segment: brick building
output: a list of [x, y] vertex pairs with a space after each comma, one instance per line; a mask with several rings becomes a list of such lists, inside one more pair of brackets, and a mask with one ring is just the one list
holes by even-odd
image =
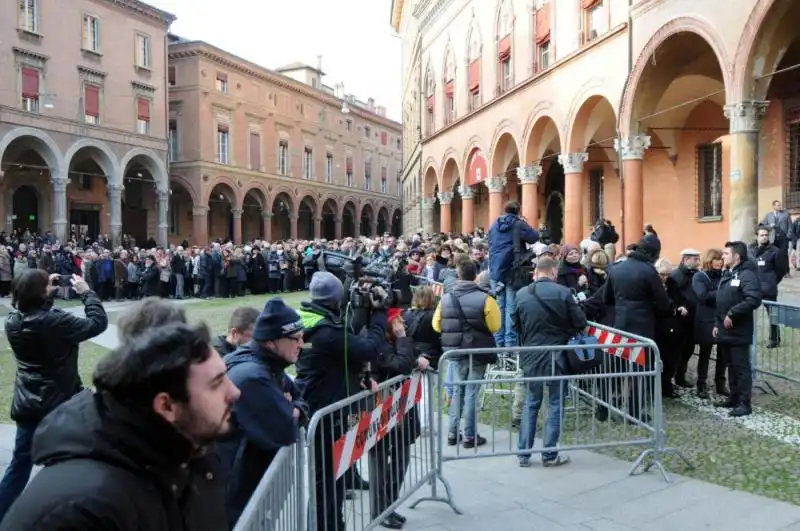
[[405, 136], [410, 140], [403, 179], [406, 219], [417, 219], [428, 230], [457, 230], [490, 225], [508, 199], [520, 199], [525, 217], [532, 223], [547, 223], [556, 238], [575, 244], [587, 235], [596, 218], [611, 218], [627, 243], [637, 240], [645, 223], [652, 223], [661, 235], [666, 255], [675, 257], [681, 248], [719, 246], [730, 238], [751, 240], [754, 227], [777, 198], [793, 211], [800, 211], [800, 33], [795, 22], [800, 16], [800, 2], [787, 0], [467, 0], [393, 0], [391, 25], [403, 37]]
[[53, 231], [63, 239], [70, 231], [119, 235], [124, 226], [142, 237], [149, 235], [166, 240], [168, 198], [166, 48], [168, 27], [175, 17], [136, 0], [19, 0], [0, 3], [0, 136], [0, 222], [3, 230]]
[[325, 84], [322, 69], [297, 63], [273, 71], [245, 61], [207, 43], [172, 37], [169, 47], [169, 81], [170, 179], [169, 240], [199, 242], [222, 237], [244, 241], [263, 236], [268, 240], [321, 237], [332, 238], [402, 231], [399, 171], [401, 167], [401, 124], [386, 118], [386, 111], [371, 99], [364, 103]]

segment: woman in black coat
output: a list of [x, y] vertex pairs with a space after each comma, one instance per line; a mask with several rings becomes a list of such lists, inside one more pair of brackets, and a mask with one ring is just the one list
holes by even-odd
[[676, 281], [670, 276], [674, 269], [671, 263], [665, 257], [656, 262], [655, 267], [661, 278], [673, 308], [672, 315], [656, 320], [656, 326], [655, 341], [658, 347], [663, 366], [661, 378], [662, 396], [675, 399], [677, 395], [674, 389], [672, 379], [679, 361], [681, 340], [680, 334], [683, 329], [679, 319], [688, 315], [685, 299]]
[[404, 312], [403, 317], [406, 324], [406, 335], [413, 340], [414, 348], [416, 357], [423, 357], [427, 359], [433, 369], [437, 369], [439, 360], [442, 354], [441, 339], [441, 334], [434, 330], [432, 324], [437, 301], [430, 286], [420, 286], [414, 288], [414, 293], [412, 299], [412, 307]]
[[[707, 250], [703, 255], [701, 262], [701, 270], [692, 277], [692, 287], [698, 299], [698, 303], [694, 326], [695, 336], [694, 340], [699, 346], [699, 357], [697, 367], [697, 396], [705, 399], [709, 398], [707, 384], [709, 364], [712, 349], [716, 341], [713, 335], [713, 329], [715, 325], [716, 299], [717, 290], [722, 277], [723, 260], [721, 250], [712, 248]], [[720, 351], [717, 349], [715, 368], [715, 389], [718, 394], [729, 397], [729, 392], [726, 385], [725, 369], [726, 365], [725, 360], [720, 359]]]

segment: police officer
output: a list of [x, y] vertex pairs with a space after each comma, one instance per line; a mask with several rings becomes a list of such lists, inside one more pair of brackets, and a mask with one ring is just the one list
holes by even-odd
[[741, 241], [727, 242], [722, 254], [727, 270], [724, 274], [717, 292], [715, 326], [712, 332], [717, 341], [717, 347], [728, 363], [731, 382], [731, 393], [728, 399], [715, 404], [716, 407], [732, 408], [730, 414], [733, 418], [751, 414], [752, 370], [750, 350], [754, 329], [754, 313], [761, 304], [762, 293], [756, 264], [747, 258], [747, 246]]
[[[786, 271], [782, 263], [782, 252], [776, 245], [769, 243], [770, 231], [768, 227], [760, 226], [757, 231], [757, 241], [749, 250], [751, 259], [755, 262], [758, 269], [758, 276], [761, 286], [763, 300], [776, 302], [778, 293], [778, 285], [781, 281]], [[780, 345], [780, 334], [778, 325], [770, 323], [770, 333], [767, 348], [775, 348]]]

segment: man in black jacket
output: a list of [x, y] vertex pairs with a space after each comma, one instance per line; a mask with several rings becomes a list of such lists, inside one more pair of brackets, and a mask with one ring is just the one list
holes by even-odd
[[751, 415], [752, 371], [750, 351], [754, 330], [754, 313], [762, 303], [762, 288], [758, 276], [757, 266], [747, 259], [747, 246], [741, 241], [726, 243], [723, 253], [724, 262], [729, 269], [724, 275], [717, 291], [715, 328], [713, 334], [717, 341], [717, 347], [723, 354], [729, 365], [729, 372], [731, 379], [731, 395], [727, 400], [714, 404], [718, 407], [731, 408], [730, 415], [735, 417]]
[[[782, 263], [782, 252], [776, 245], [769, 243], [769, 227], [760, 226], [757, 231], [757, 243], [749, 249], [749, 258], [757, 265], [758, 275], [761, 286], [763, 300], [776, 302], [778, 294], [778, 286], [785, 274], [786, 270]], [[778, 324], [770, 324], [768, 348], [777, 348], [780, 344], [780, 330]], [[772, 308], [767, 307], [769, 312]]]
[[700, 252], [694, 249], [688, 248], [681, 251], [681, 263], [673, 270], [671, 277], [675, 282], [683, 300], [687, 311], [686, 315], [678, 314], [674, 317], [679, 328], [677, 335], [678, 343], [677, 362], [675, 375], [675, 384], [681, 387], [693, 387], [686, 379], [688, 364], [695, 350], [694, 324], [697, 311], [698, 299], [692, 285], [692, 279], [700, 264]]
[[31, 449], [34, 433], [44, 417], [83, 388], [78, 371], [78, 355], [80, 343], [99, 335], [107, 328], [107, 316], [99, 298], [82, 278], [72, 275], [69, 283], [84, 302], [85, 319], [58, 309], [52, 309], [52, 298], [60, 284], [60, 274], [49, 275], [41, 269], [28, 269], [14, 280], [12, 302], [16, 310], [8, 315], [5, 327], [6, 335], [16, 358], [17, 370], [10, 416], [18, 425], [12, 459], [0, 484], [0, 521], [28, 482], [32, 468]]
[[93, 377], [96, 392], [85, 390], [55, 410], [42, 422], [33, 442], [35, 463], [44, 466], [12, 507], [0, 526], [0, 531], [41, 530], [124, 531], [219, 531], [227, 526], [222, 495], [217, 501], [196, 494], [221, 473], [218, 457], [207, 449], [218, 437], [228, 431], [232, 407], [240, 392], [228, 378], [223, 361], [211, 347], [209, 331], [204, 325], [171, 324], [156, 328], [127, 341], [98, 364]]

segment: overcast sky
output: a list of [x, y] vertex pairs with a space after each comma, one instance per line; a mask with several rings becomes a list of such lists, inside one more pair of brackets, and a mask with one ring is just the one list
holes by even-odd
[[205, 41], [246, 59], [269, 68], [276, 68], [295, 61], [317, 66], [317, 55], [322, 55], [323, 70], [326, 74], [325, 83], [330, 86], [344, 81], [346, 91], [363, 101], [372, 96], [378, 105], [386, 105], [389, 118], [401, 119], [401, 103], [400, 40], [392, 35], [390, 24], [390, 0], [143, 0], [154, 6], [172, 13], [178, 17], [172, 28], [172, 32], [189, 39]]

